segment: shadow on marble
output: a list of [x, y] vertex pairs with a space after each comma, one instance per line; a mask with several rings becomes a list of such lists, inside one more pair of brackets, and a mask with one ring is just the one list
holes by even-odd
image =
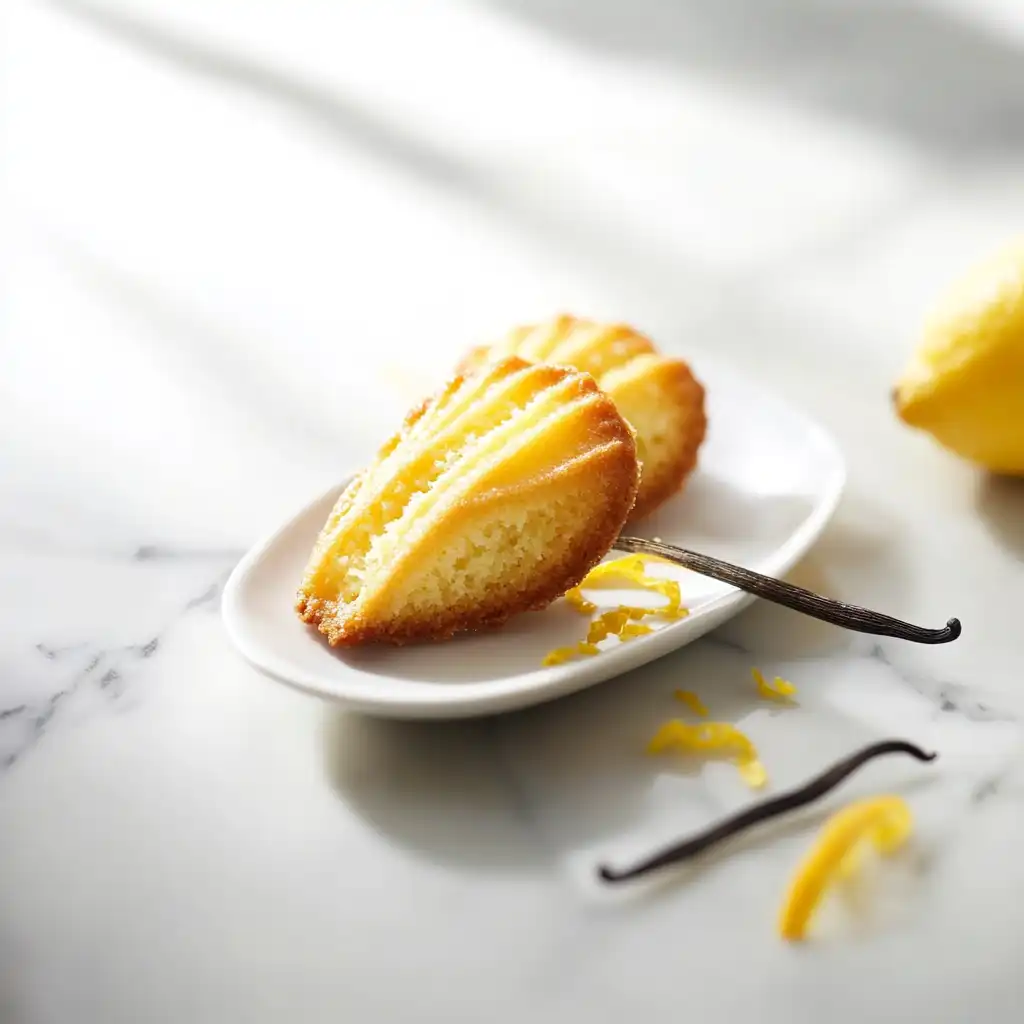
[[986, 473], [981, 479], [976, 496], [976, 506], [989, 531], [996, 541], [1014, 558], [1024, 562], [1024, 479]]
[[529, 808], [521, 802], [493, 744], [492, 728], [486, 721], [438, 722], [407, 722], [372, 718], [326, 706], [324, 738], [325, 767], [330, 785], [342, 800], [378, 832], [396, 844], [443, 865], [503, 872], [535, 870], [549, 862], [548, 852], [531, 829]]
[[27, 981], [30, 976], [29, 971], [28, 957], [22, 944], [16, 940], [13, 922], [8, 933], [4, 920], [0, 918], [0, 1021], [11, 1023], [23, 1020], [29, 1020], [28, 1009]]
[[[698, 74], [770, 95], [788, 105], [798, 105], [888, 131], [955, 160], [1019, 150], [1024, 144], [1024, 61], [1014, 36], [971, 16], [967, 2], [958, 13], [935, 4], [824, 5], [808, 0], [776, 0], [751, 6], [746, 0], [637, 0], [629, 4], [616, 0], [490, 0], [493, 7], [572, 43], [647, 62], [658, 61], [688, 76]], [[48, 0], [51, 5], [159, 58], [289, 101], [337, 129], [448, 184], [466, 187], [472, 174], [438, 148], [428, 151], [412, 140], [391, 133], [374, 118], [322, 90], [316, 83], [278, 72], [259, 61], [214, 46], [151, 21], [75, 0]]]
[[49, 6], [143, 55], [200, 77], [243, 89], [269, 102], [283, 104], [331, 141], [348, 147], [357, 144], [368, 156], [476, 207], [483, 216], [501, 221], [504, 228], [568, 255], [577, 265], [590, 267], [619, 281], [624, 272], [634, 273], [656, 292], [685, 297], [689, 306], [700, 306], [717, 282], [701, 263], [686, 259], [676, 247], [632, 244], [626, 263], [613, 257], [622, 250], [622, 235], [607, 230], [598, 220], [576, 216], [570, 204], [541, 197], [534, 191], [493, 173], [493, 169], [460, 157], [450, 139], [442, 144], [388, 122], [358, 101], [340, 94], [327, 83], [290, 71], [164, 22], [80, 0], [46, 0]]
[[[644, 746], [661, 720], [684, 713], [664, 680], [667, 674], [676, 684], [679, 661], [697, 668], [724, 653], [700, 642], [687, 650], [704, 649], [695, 655], [679, 652], [587, 692], [518, 713], [464, 722], [403, 722], [371, 718], [326, 707], [324, 766], [334, 791], [378, 832], [434, 861], [491, 871], [530, 870], [553, 864], [566, 843], [612, 836], [633, 823], [644, 811], [644, 795], [659, 774], [699, 774], [701, 763], [690, 759], [655, 759], [644, 755]], [[735, 718], [757, 698], [740, 699], [738, 693], [719, 692], [707, 700], [713, 716]], [[561, 821], [551, 820], [551, 800], [567, 794], [570, 803]], [[571, 835], [562, 835], [562, 826], [571, 823]], [[745, 656], [724, 651], [726, 660]]]
[[[325, 710], [325, 768], [331, 786], [340, 799], [374, 829], [398, 845], [439, 864], [499, 873], [554, 869], [584, 851], [592, 863], [623, 858], [620, 843], [638, 830], [646, 832], [651, 823], [657, 781], [677, 777], [681, 835], [689, 821], [713, 821], [724, 810], [702, 776], [714, 767], [700, 757], [646, 755], [646, 744], [660, 724], [671, 717], [697, 721], [672, 694], [678, 686], [696, 691], [708, 707], [710, 718], [761, 731], [768, 716], [776, 720], [773, 743], [785, 745], [798, 735], [805, 737], [800, 756], [823, 767], [842, 753], [878, 737], [871, 724], [822, 704], [782, 706], [758, 697], [750, 676], [751, 656], [707, 638], [658, 661], [576, 695], [513, 714], [460, 723], [412, 723], [370, 719], [329, 707]], [[769, 843], [778, 829], [806, 828], [815, 811], [770, 827], [741, 841], [745, 844]], [[780, 777], [780, 786], [798, 781]], [[812, 715], [816, 729], [806, 732]]]
[[746, 0], [637, 0], [593, 0], [585, 5], [568, 0], [490, 0], [494, 6], [568, 42], [645, 63], [659, 62], [688, 77], [698, 75], [751, 90], [789, 106], [799, 106], [882, 130], [956, 162], [1020, 150], [1024, 144], [1024, 53], [1017, 38], [980, 18], [972, 19], [968, 3], [947, 11], [935, 3], [823, 4], [808, 0], [771, 0], [753, 5]]
[[50, 6], [150, 56], [200, 75], [223, 80], [296, 107], [333, 134], [354, 139], [369, 151], [412, 167], [428, 178], [452, 187], [465, 188], [472, 184], [464, 168], [441, 147], [429, 148], [419, 144], [410, 137], [393, 132], [380, 120], [324, 89], [317, 82], [281, 72], [260, 60], [205, 41], [200, 37], [161, 25], [158, 21], [78, 0], [47, 0]]
[[[270, 101], [285, 104], [332, 140], [356, 144], [373, 157], [408, 172], [463, 199], [471, 199], [492, 212], [512, 204], [517, 227], [527, 226], [551, 244], [564, 241], [565, 230], [580, 236], [572, 247], [578, 252], [598, 253], [611, 240], [597, 236], [585, 225], [549, 224], [551, 210], [542, 218], [523, 196], [511, 197], [470, 164], [458, 158], [451, 144], [434, 144], [411, 133], [397, 129], [363, 105], [340, 95], [326, 83], [274, 67], [271, 63], [150, 18], [78, 0], [46, 0], [51, 7], [146, 56], [199, 76], [244, 89]], [[679, 279], [673, 268], [666, 269], [666, 285]]]

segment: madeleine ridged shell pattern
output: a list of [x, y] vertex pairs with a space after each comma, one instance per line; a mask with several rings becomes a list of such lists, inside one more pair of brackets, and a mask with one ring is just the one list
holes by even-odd
[[648, 514], [681, 489], [695, 466], [707, 424], [704, 406], [704, 391], [685, 361], [661, 355], [651, 340], [628, 325], [599, 323], [569, 315], [560, 315], [535, 325], [519, 327], [495, 344], [473, 350], [460, 365], [465, 369], [516, 355], [529, 361], [552, 365], [565, 365], [592, 374], [636, 432], [642, 465], [641, 481], [631, 521]]
[[633, 431], [589, 374], [512, 357], [489, 362], [457, 378], [407, 416], [403, 428], [380, 449], [376, 458], [342, 493], [315, 544], [298, 595], [296, 607], [303, 621], [317, 626], [333, 645], [440, 640], [460, 631], [490, 627], [521, 611], [543, 607], [577, 584], [610, 548], [633, 506], [640, 476]]

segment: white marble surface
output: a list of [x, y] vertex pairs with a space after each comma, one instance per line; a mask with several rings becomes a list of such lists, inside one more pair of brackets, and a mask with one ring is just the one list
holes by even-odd
[[[886, 399], [927, 304], [953, 272], [1024, 223], [1024, 17], [1013, 1], [826, 4], [803, 0], [377, 3], [15, 0], [2, 7], [0, 502], [0, 1020], [5, 1024], [152, 1022], [697, 1020], [1015, 1022], [1024, 1004], [1024, 778], [1018, 756], [1023, 699], [1024, 487], [987, 478], [895, 424]], [[219, 587], [242, 551], [278, 519], [364, 458], [410, 398], [470, 341], [557, 307], [634, 320], [700, 365], [737, 363], [832, 429], [850, 462], [850, 488], [836, 519], [794, 580], [929, 625], [960, 615], [965, 636], [947, 649], [872, 642], [759, 605], [710, 638], [631, 675], [531, 712], [472, 723], [415, 726], [358, 719], [261, 679], [229, 650], [217, 613]], [[890, 790], [905, 794], [920, 822], [914, 856], [885, 875], [875, 915], [833, 909], [807, 948], [786, 948], [773, 934], [781, 889], [821, 816], [810, 812], [660, 886], [606, 894], [590, 881], [596, 859], [630, 857], [748, 800], [727, 765], [679, 773], [638, 753], [681, 682], [754, 736], [777, 785], [792, 784], [867, 739], [902, 734], [942, 752], [932, 771], [895, 761], [872, 766], [839, 796]], [[798, 684], [800, 708], [774, 712], [749, 696], [752, 663]]]

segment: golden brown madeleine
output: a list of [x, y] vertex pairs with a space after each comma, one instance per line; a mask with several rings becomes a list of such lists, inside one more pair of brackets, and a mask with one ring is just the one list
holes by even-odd
[[374, 462], [343, 492], [316, 542], [298, 594], [297, 609], [304, 622], [315, 624], [333, 645], [443, 640], [460, 631], [490, 627], [521, 611], [542, 608], [577, 584], [611, 547], [634, 503], [640, 475], [633, 433], [613, 403], [589, 375], [570, 368], [533, 364], [512, 356], [456, 378], [407, 417], [402, 429], [380, 449]]
[[463, 370], [515, 355], [548, 365], [565, 365], [592, 374], [636, 432], [642, 468], [641, 481], [631, 521], [648, 514], [681, 489], [694, 468], [707, 425], [704, 404], [704, 390], [683, 360], [662, 356], [648, 338], [627, 325], [605, 325], [564, 314], [536, 325], [519, 327], [494, 345], [473, 350], [460, 364]]

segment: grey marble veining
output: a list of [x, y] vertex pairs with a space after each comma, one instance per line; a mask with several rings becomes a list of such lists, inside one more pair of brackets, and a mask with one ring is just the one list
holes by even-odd
[[[117, 701], [130, 686], [137, 667], [159, 655], [162, 636], [189, 613], [217, 609], [221, 590], [236, 556], [234, 552], [212, 554], [204, 552], [199, 557], [200, 562], [228, 563], [228, 568], [220, 568], [215, 579], [184, 603], [157, 633], [140, 642], [112, 647], [103, 647], [84, 642], [60, 645], [38, 642], [32, 646], [37, 658], [24, 657], [22, 672], [30, 677], [31, 699], [7, 705], [0, 698], [0, 771], [10, 767], [40, 741], [84, 689], [109, 701]], [[137, 560], [166, 559], [191, 562], [197, 560], [194, 552], [142, 546], [133, 557]], [[18, 693], [26, 689], [19, 685]]]

